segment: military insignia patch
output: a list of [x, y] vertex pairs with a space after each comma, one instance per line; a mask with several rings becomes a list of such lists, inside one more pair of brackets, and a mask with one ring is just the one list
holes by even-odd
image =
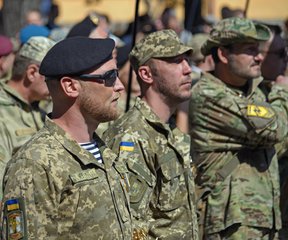
[[134, 143], [132, 142], [121, 142], [120, 145], [120, 151], [134, 151]]
[[25, 219], [23, 210], [24, 206], [24, 202], [20, 198], [16, 198], [14, 199], [10, 199], [5, 202], [3, 221], [6, 223], [2, 225], [5, 229], [2, 230], [5, 232], [6, 239], [16, 239], [14, 240], [21, 239], [26, 239], [25, 223]]
[[19, 207], [19, 203], [17, 199], [11, 199], [6, 201], [7, 207], [7, 209], [8, 211], [19, 210], [20, 206]]
[[7, 231], [9, 238], [7, 239], [22, 239], [24, 236], [23, 218], [23, 216], [21, 212], [18, 212], [14, 213], [8, 214], [8, 222], [7, 220], [8, 231]]
[[256, 105], [248, 105], [247, 108], [247, 114], [248, 116], [264, 118], [268, 119], [272, 118], [275, 114], [272, 109], [269, 108], [264, 106]]

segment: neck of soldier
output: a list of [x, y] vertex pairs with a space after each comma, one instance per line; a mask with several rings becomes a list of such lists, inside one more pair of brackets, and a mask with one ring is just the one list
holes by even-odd
[[93, 140], [93, 135], [95, 131], [99, 124], [99, 122], [97, 122], [93, 119], [89, 119], [85, 118], [79, 109], [74, 106], [75, 105], [70, 106], [62, 102], [60, 107], [59, 108], [55, 107], [55, 104], [54, 104], [52, 113], [52, 117], [53, 121], [72, 137], [76, 142], [80, 143], [89, 142]]
[[151, 91], [147, 91], [145, 95], [142, 98], [142, 100], [146, 102], [150, 107], [154, 113], [158, 116], [163, 123], [167, 123], [172, 114], [175, 112], [176, 108], [176, 106], [172, 106], [168, 103], [167, 102], [163, 96], [157, 93]]
[[245, 86], [249, 80], [250, 79], [244, 78], [243, 78], [234, 74], [234, 73], [230, 71], [226, 65], [220, 64], [216, 64], [214, 72], [214, 76], [216, 77], [226, 84], [237, 88]]

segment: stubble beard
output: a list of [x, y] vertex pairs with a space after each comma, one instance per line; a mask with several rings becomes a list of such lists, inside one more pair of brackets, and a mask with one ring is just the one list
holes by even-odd
[[[249, 80], [255, 78], [260, 77], [261, 73], [260, 66], [261, 68], [261, 64], [253, 63], [248, 66], [245, 66], [245, 68], [242, 66], [239, 67], [236, 63], [233, 58], [230, 58], [229, 60], [230, 64], [229, 69], [230, 67], [230, 71], [234, 73], [235, 75], [247, 80]], [[254, 67], [258, 66], [258, 71], [257, 71], [251, 68], [256, 68]]]
[[[191, 95], [191, 91], [184, 90], [178, 89], [173, 89], [167, 86], [168, 85], [162, 82], [163, 81], [158, 81], [158, 89], [159, 93], [165, 97], [170, 105], [175, 106], [190, 99]], [[187, 91], [187, 95], [186, 93]]]
[[99, 123], [106, 122], [114, 120], [118, 118], [120, 114], [118, 109], [110, 106], [107, 106], [103, 105], [100, 101], [96, 101], [95, 99], [88, 98], [90, 97], [82, 96], [81, 99], [81, 110], [85, 115], [89, 116], [94, 119]]

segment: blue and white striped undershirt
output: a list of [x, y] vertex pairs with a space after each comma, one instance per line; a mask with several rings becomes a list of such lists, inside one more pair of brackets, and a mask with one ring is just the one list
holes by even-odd
[[84, 143], [79, 143], [81, 147], [82, 147], [91, 153], [92, 153], [99, 163], [103, 163], [103, 162], [100, 151], [97, 145], [96, 141], [92, 142]]

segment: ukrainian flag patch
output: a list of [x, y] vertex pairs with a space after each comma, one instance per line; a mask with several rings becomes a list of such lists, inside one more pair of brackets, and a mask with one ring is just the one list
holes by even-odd
[[7, 209], [8, 211], [17, 210], [20, 208], [19, 203], [17, 199], [11, 199], [6, 201], [7, 207]]
[[120, 142], [120, 151], [134, 151], [134, 143], [132, 142]]

